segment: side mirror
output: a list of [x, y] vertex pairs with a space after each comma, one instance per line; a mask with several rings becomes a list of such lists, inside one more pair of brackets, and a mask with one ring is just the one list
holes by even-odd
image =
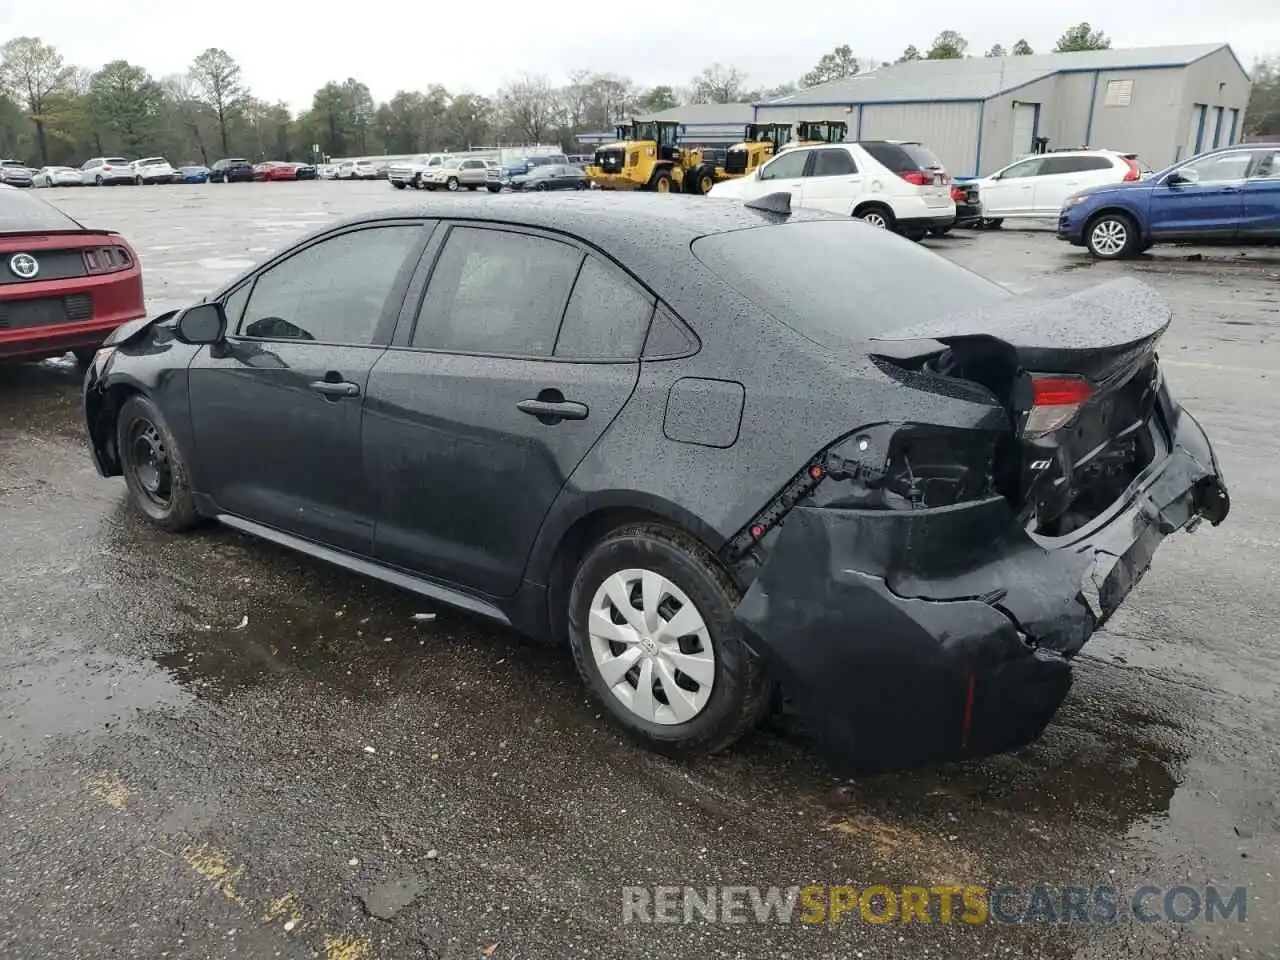
[[225, 339], [227, 327], [227, 318], [223, 307], [220, 303], [210, 302], [195, 305], [181, 312], [176, 319], [175, 325], [177, 338], [187, 344], [198, 345], [219, 343]]

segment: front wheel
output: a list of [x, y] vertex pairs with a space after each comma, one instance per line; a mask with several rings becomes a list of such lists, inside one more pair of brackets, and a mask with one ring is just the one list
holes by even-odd
[[659, 193], [670, 193], [672, 188], [672, 177], [668, 170], [663, 169], [656, 172], [653, 176], [650, 182], [650, 186], [653, 191]]
[[392, 181], [392, 185], [395, 189], [400, 190], [405, 189], [405, 183], [397, 181]]
[[133, 395], [122, 406], [116, 422], [117, 442], [122, 471], [133, 503], [153, 523], [169, 532], [181, 532], [194, 526], [200, 518], [195, 506], [185, 460], [162, 414], [153, 401], [143, 395]]
[[449, 177], [446, 182], [446, 189], [450, 192], [456, 192], [459, 187], [459, 180], [455, 177]]
[[618, 529], [592, 548], [578, 567], [569, 596], [569, 636], [575, 663], [587, 686], [628, 734], [650, 748], [674, 756], [706, 755], [726, 748], [758, 722], [768, 706], [770, 689], [761, 664], [743, 643], [733, 613], [740, 595], [712, 554], [689, 536], [664, 526], [647, 524]]
[[104, 180], [101, 174], [95, 175], [95, 185], [100, 187], [103, 186]]
[[1137, 251], [1140, 241], [1136, 226], [1131, 218], [1122, 213], [1105, 213], [1092, 220], [1086, 228], [1086, 244], [1089, 251], [1094, 257], [1101, 259], [1120, 259], [1130, 256]]
[[501, 191], [501, 185], [488, 185], [487, 187], [488, 191], [495, 194]]

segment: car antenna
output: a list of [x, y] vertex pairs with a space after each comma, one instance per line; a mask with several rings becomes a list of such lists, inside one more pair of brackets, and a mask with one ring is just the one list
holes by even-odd
[[744, 203], [746, 208], [784, 216], [789, 216], [791, 212], [791, 192], [778, 191]]

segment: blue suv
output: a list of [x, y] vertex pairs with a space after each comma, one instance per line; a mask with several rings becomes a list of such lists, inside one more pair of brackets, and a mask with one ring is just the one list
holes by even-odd
[[1119, 259], [1139, 254], [1156, 243], [1201, 240], [1249, 242], [1280, 241], [1280, 144], [1255, 143], [1229, 147], [1205, 153], [1141, 180], [1102, 185], [1068, 196], [1059, 215], [1057, 238], [1088, 249], [1098, 259]]

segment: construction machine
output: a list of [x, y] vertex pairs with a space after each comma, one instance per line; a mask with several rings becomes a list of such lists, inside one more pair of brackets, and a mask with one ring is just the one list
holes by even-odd
[[728, 149], [723, 167], [716, 173], [719, 180], [732, 179], [750, 174], [789, 143], [792, 137], [792, 125], [788, 123], [769, 123], [761, 124], [751, 123], [746, 125], [743, 140]]
[[662, 193], [691, 188], [696, 180], [689, 174], [703, 163], [700, 150], [684, 148], [679, 141], [683, 126], [673, 121], [632, 121], [628, 124], [618, 124], [616, 141], [599, 147], [586, 171], [587, 176], [594, 185], [603, 189], [628, 190], [645, 190]]
[[848, 123], [841, 121], [827, 121], [797, 121], [796, 126], [796, 139], [790, 146], [807, 146], [825, 144], [831, 144], [844, 142], [848, 132]]

